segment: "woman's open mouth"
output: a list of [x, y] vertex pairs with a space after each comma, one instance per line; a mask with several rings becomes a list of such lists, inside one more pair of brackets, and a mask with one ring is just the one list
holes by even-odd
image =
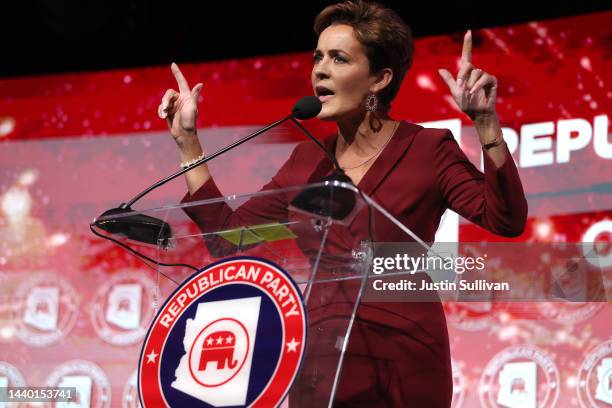
[[317, 86], [315, 89], [316, 95], [322, 103], [324, 103], [333, 97], [335, 94], [333, 91], [328, 88], [321, 86]]

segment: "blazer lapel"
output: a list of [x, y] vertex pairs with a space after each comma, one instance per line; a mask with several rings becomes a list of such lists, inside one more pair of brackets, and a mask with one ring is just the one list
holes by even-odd
[[363, 177], [358, 186], [365, 194], [372, 196], [376, 190], [396, 166], [399, 161], [403, 157], [414, 140], [414, 134], [423, 127], [405, 121], [401, 121], [395, 135], [392, 138]]

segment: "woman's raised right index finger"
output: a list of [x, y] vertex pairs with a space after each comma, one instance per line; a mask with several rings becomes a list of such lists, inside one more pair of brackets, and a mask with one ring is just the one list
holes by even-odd
[[172, 63], [171, 65], [171, 69], [177, 82], [179, 89], [181, 93], [185, 92], [189, 93], [190, 89], [186, 80], [176, 63]]
[[471, 30], [469, 30], [464, 34], [464, 39], [461, 58], [463, 61], [470, 62], [471, 64], [472, 58], [472, 34]]

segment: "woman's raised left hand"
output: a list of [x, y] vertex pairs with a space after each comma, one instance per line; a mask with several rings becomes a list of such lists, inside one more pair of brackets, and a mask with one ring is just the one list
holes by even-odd
[[439, 74], [447, 85], [458, 107], [474, 121], [496, 115], [497, 79], [492, 75], [476, 67], [472, 63], [472, 33], [469, 29], [464, 36], [463, 46], [459, 70], [455, 79], [451, 73], [445, 69], [439, 69]]

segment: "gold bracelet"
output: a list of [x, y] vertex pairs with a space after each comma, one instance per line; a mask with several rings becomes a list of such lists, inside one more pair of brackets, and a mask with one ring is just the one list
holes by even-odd
[[184, 169], [189, 167], [206, 156], [204, 154], [203, 152], [201, 155], [196, 158], [192, 160], [181, 163], [180, 166], [183, 170]]

